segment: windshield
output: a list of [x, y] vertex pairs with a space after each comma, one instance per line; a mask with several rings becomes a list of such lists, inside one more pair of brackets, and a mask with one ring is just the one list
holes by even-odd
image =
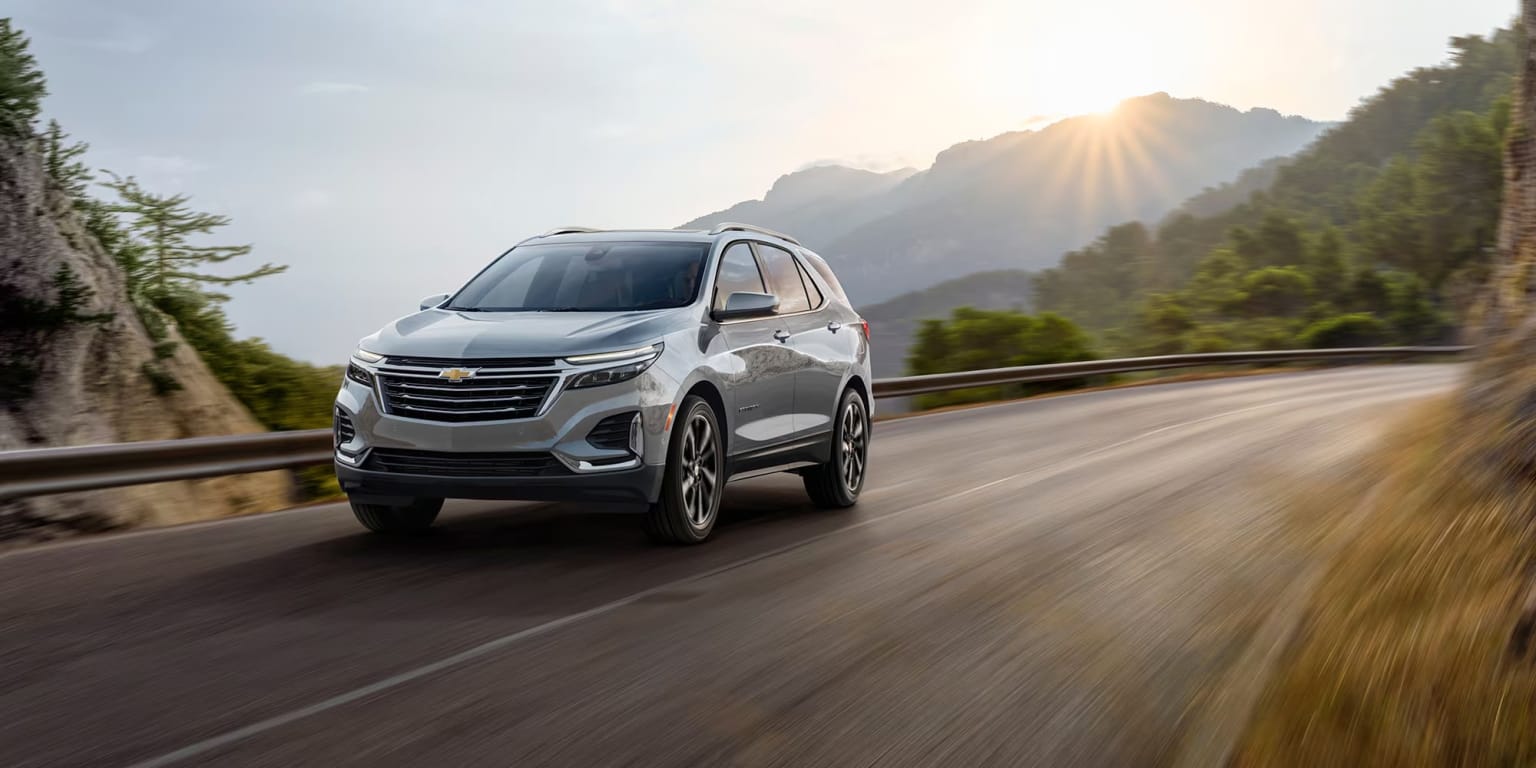
[[467, 284], [453, 298], [444, 309], [464, 311], [627, 311], [681, 307], [691, 303], [696, 295], [709, 245], [705, 243], [636, 242], [605, 242], [526, 245], [513, 248]]

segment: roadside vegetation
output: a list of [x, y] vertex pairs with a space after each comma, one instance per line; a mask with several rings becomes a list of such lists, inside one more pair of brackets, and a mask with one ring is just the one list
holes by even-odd
[[[1096, 359], [1089, 337], [1077, 326], [1054, 312], [1031, 315], [1015, 310], [982, 310], [965, 307], [953, 310], [950, 318], [924, 320], [919, 328], [907, 359], [908, 371], [916, 375]], [[924, 395], [916, 398], [917, 408], [928, 409], [960, 404], [1012, 398], [1085, 386], [1087, 379], [1035, 384], [1000, 385]]]
[[[1109, 228], [1096, 242], [1064, 255], [1058, 265], [1035, 275], [1028, 307], [1069, 321], [1086, 335], [1084, 346], [1104, 357], [1261, 349], [1452, 343], [1467, 320], [1476, 290], [1487, 281], [1500, 204], [1501, 154], [1510, 119], [1510, 97], [1519, 58], [1514, 31], [1502, 29], [1491, 36], [1454, 37], [1451, 58], [1443, 65], [1418, 69], [1388, 84], [1298, 156], [1258, 167], [1231, 184], [1207, 191], [1155, 226], [1132, 222]], [[972, 367], [998, 367], [1018, 358], [1016, 349], [989, 336], [943, 332], [963, 349], [946, 349], [946, 359], [964, 359]], [[1076, 359], [1078, 344], [1042, 347], [1032, 359], [1042, 363]], [[910, 373], [930, 372], [914, 354], [907, 365]]]
[[[1343, 546], [1316, 590], [1306, 615], [1273, 674], [1232, 762], [1240, 766], [1338, 765], [1342, 766], [1531, 765], [1536, 759], [1536, 650], [1531, 633], [1530, 575], [1536, 567], [1531, 514], [1536, 491], [1488, 465], [1484, 442], [1466, 437], [1460, 404], [1442, 402], [1415, 412], [1386, 443], [1367, 470], [1378, 482], [1357, 533]], [[1327, 504], [1329, 516], [1361, 499], [1333, 499]]]
[[[154, 352], [161, 361], [174, 353], [177, 335], [197, 352], [218, 380], [267, 428], [275, 430], [329, 428], [331, 403], [342, 374], [340, 366], [316, 366], [279, 355], [260, 339], [238, 337], [222, 308], [230, 297], [220, 289], [280, 274], [287, 267], [268, 263], [253, 267], [242, 267], [253, 246], [218, 243], [218, 232], [230, 222], [228, 217], [195, 210], [186, 195], [163, 195], [144, 188], [136, 179], [93, 169], [86, 162], [88, 145], [73, 140], [55, 120], [39, 128], [47, 81], [29, 52], [26, 36], [6, 19], [0, 19], [0, 133], [37, 142], [51, 179], [69, 196], [84, 227], [121, 266], [134, 311], [157, 344]], [[37, 307], [5, 304], [0, 315], [28, 317], [26, 327], [7, 322], [12, 332], [24, 332], [30, 349], [41, 350], [46, 332], [59, 323], [93, 321], [72, 311], [81, 301], [70, 275], [60, 275], [57, 304]], [[157, 393], [166, 395], [181, 388], [172, 372], [152, 362], [141, 371]], [[328, 493], [335, 482], [326, 471], [305, 472], [302, 481], [311, 495]], [[0, 369], [0, 389], [24, 395], [26, 370]]]
[[1500, 203], [1501, 157], [1518, 57], [1515, 33], [1502, 29], [1489, 38], [1472, 35], [1451, 40], [1452, 56], [1444, 65], [1417, 69], [1387, 85], [1303, 152], [1256, 177], [1273, 179], [1242, 202], [1212, 215], [1198, 216], [1188, 211], [1214, 209], [1204, 198], [1230, 198], [1237, 187], [1211, 190], [1153, 228], [1134, 222], [1114, 227], [1093, 244], [1065, 255], [1059, 265], [1036, 276], [1034, 307], [1064, 315], [1097, 336], [1111, 353], [1152, 354], [1270, 348], [1339, 346], [1352, 343], [1401, 344], [1447, 342], [1465, 320], [1475, 291], [1486, 282]]

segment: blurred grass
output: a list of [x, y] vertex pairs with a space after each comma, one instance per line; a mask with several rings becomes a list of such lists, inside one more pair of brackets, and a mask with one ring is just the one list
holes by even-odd
[[[1511, 653], [1511, 637], [1530, 587], [1533, 569], [1531, 489], [1497, 481], [1476, 468], [1476, 432], [1461, 424], [1460, 410], [1447, 400], [1419, 410], [1395, 431], [1373, 459], [1371, 476], [1382, 478], [1358, 535], [1342, 548], [1314, 594], [1302, 624], [1269, 680], [1231, 762], [1239, 766], [1420, 766], [1536, 764], [1536, 659]], [[1334, 510], [1357, 499], [1334, 499], [1327, 502]]]

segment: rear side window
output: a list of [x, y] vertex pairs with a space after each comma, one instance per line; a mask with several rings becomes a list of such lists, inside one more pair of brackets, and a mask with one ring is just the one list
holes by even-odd
[[823, 296], [815, 281], [808, 273], [804, 265], [796, 259], [797, 267], [800, 272], [810, 303], [810, 308], [815, 309], [820, 308], [824, 301]]
[[765, 292], [763, 281], [756, 262], [748, 245], [743, 241], [728, 246], [721, 258], [717, 278], [713, 306], [715, 310], [723, 309], [728, 296], [733, 292]]
[[811, 308], [811, 303], [793, 256], [786, 250], [760, 243], [755, 243], [761, 268], [770, 293], [776, 295], [779, 300], [779, 315], [806, 311]]
[[817, 272], [826, 286], [830, 288], [834, 295], [844, 302], [848, 303], [847, 296], [830, 267], [820, 256], [809, 251], [803, 251], [802, 254], [806, 263]]

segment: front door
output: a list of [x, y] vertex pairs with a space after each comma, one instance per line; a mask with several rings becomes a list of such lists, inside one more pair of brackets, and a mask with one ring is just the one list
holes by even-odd
[[780, 297], [780, 329], [790, 335], [787, 344], [796, 369], [795, 380], [793, 435], [799, 437], [818, 435], [830, 429], [851, 358], [847, 351], [853, 330], [845, 331], [836, 323], [821, 291], [789, 251], [762, 243], [755, 243], [760, 267], [770, 291]]
[[[732, 415], [733, 431], [729, 450], [733, 455], [757, 451], [785, 441], [794, 433], [793, 406], [797, 365], [787, 341], [788, 335], [779, 316], [723, 321], [719, 329], [736, 364], [729, 377], [731, 391], [726, 398], [728, 407], [735, 411]], [[736, 291], [765, 292], [764, 282], [749, 245], [743, 240], [728, 246], [722, 255], [714, 292], [714, 309], [722, 308], [729, 294]]]

